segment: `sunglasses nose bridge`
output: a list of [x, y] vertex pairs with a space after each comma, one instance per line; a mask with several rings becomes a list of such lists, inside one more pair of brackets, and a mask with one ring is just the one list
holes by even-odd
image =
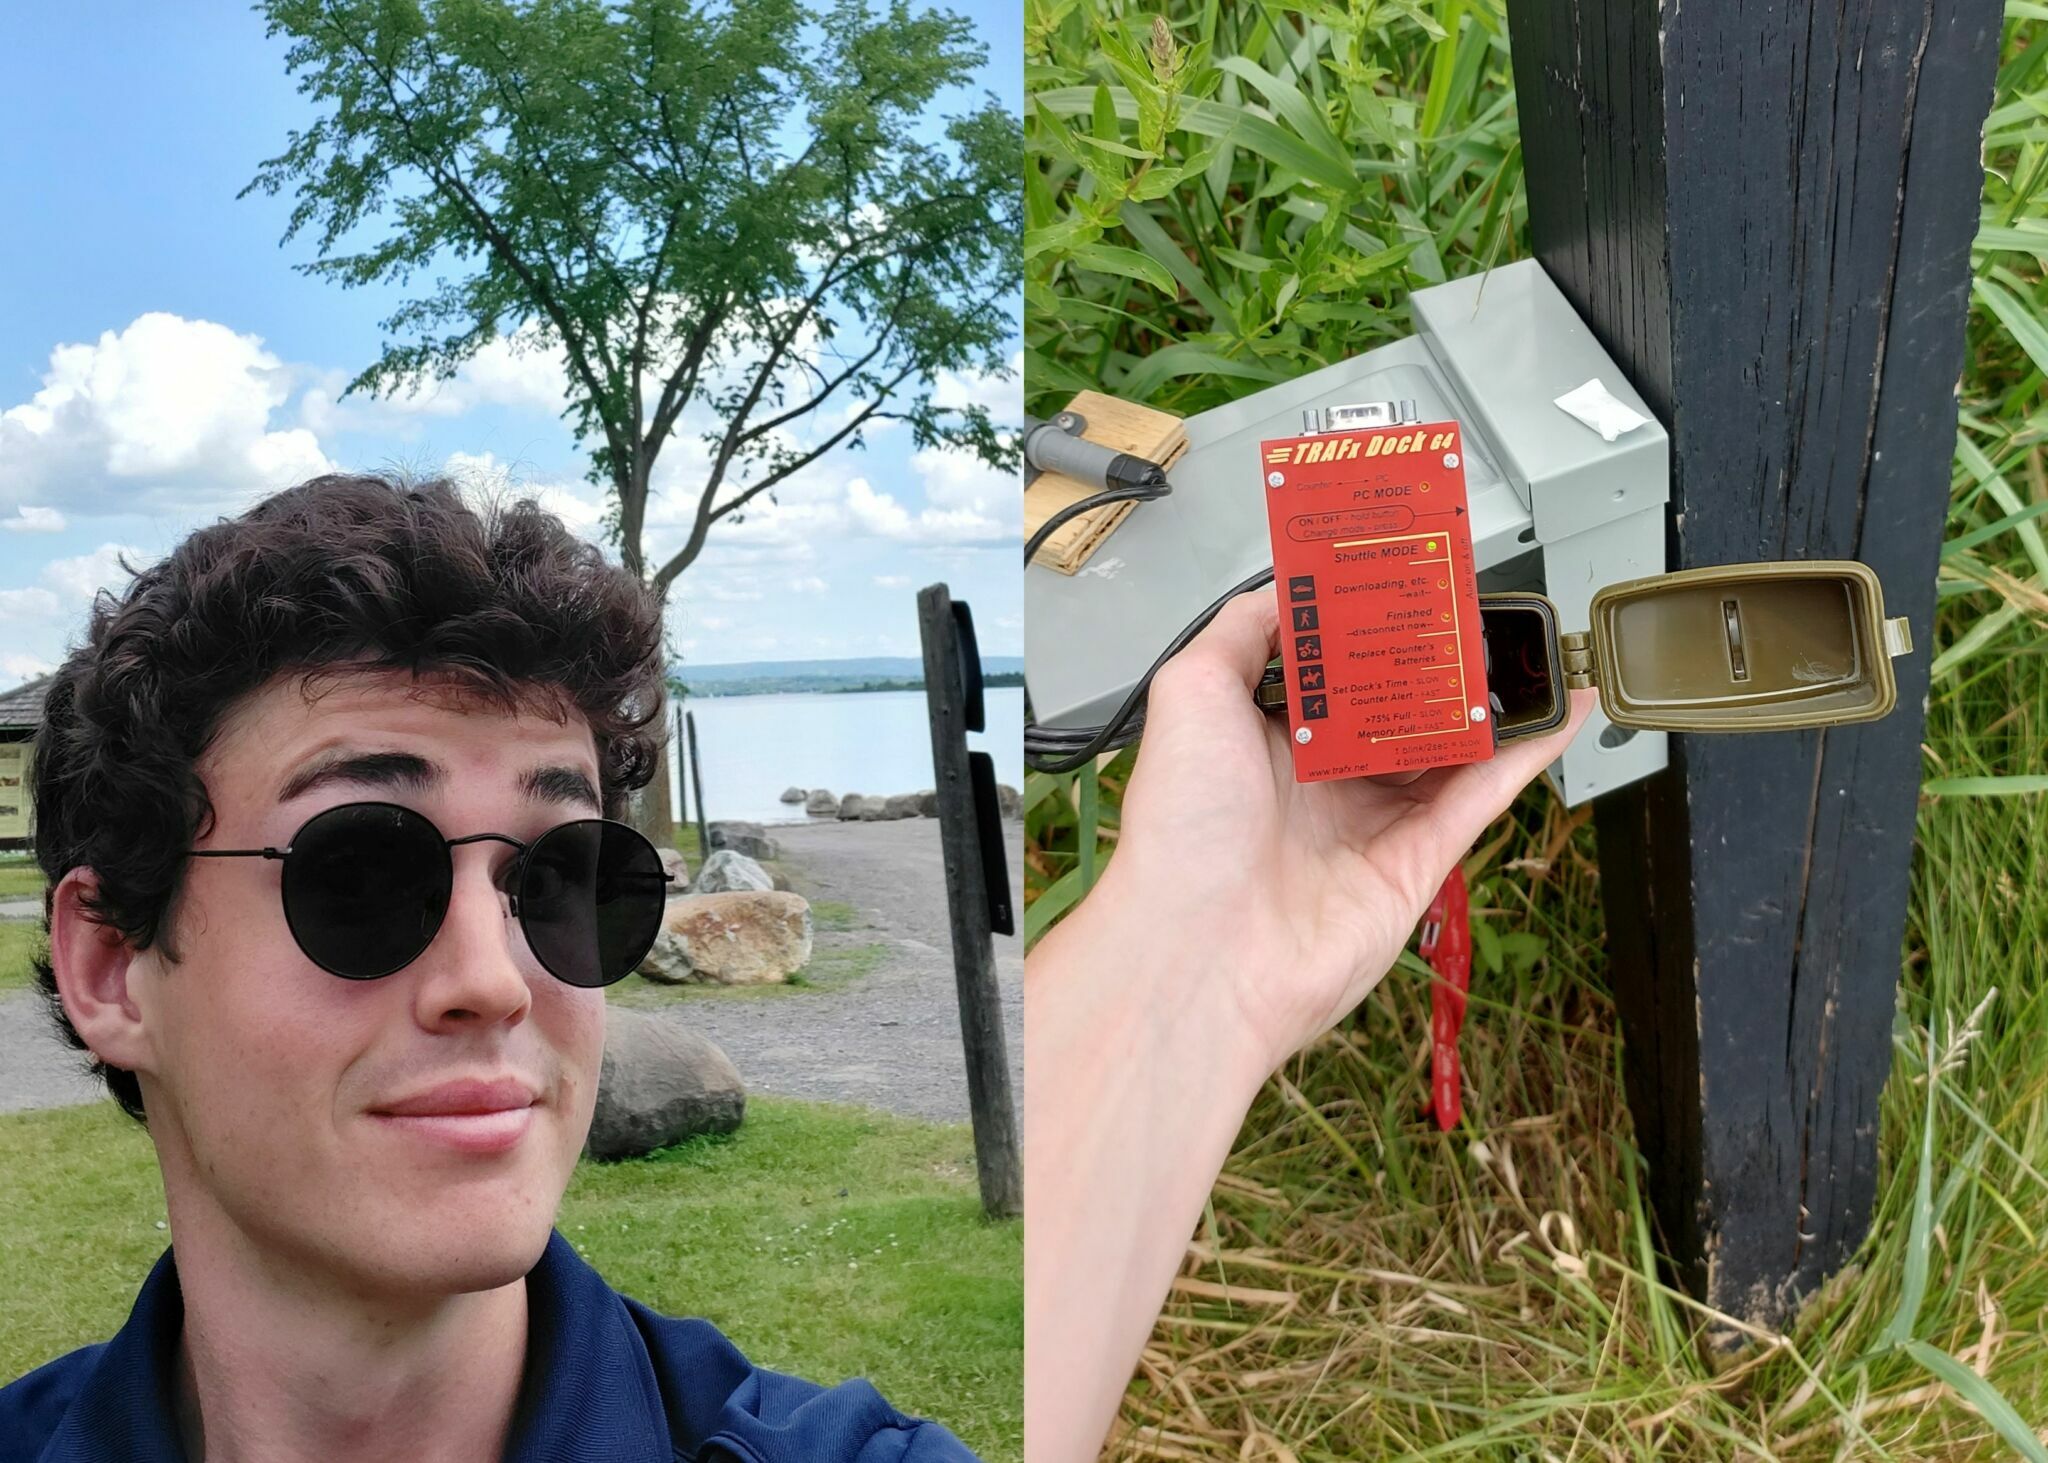
[[493, 882], [503, 888], [509, 902], [509, 916], [516, 918], [520, 915], [520, 905], [515, 872], [530, 845], [503, 833], [484, 832], [444, 841], [452, 863], [452, 850], [457, 846], [487, 841], [498, 841], [509, 845], [517, 851], [514, 857], [508, 861], [506, 870]]

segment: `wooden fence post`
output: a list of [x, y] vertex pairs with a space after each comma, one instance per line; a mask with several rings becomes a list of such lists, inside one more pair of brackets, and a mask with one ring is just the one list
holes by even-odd
[[937, 583], [918, 594], [920, 628], [960, 1016], [983, 1210], [993, 1218], [1021, 1214], [1023, 1181], [1020, 1139], [1011, 1087], [993, 949], [991, 917], [967, 746], [966, 690], [962, 682], [960, 640], [948, 586]]
[[699, 838], [699, 860], [708, 859], [711, 851], [708, 841], [707, 816], [704, 798], [701, 757], [699, 752], [693, 712], [685, 712], [685, 721], [690, 769], [696, 800], [696, 822]]
[[691, 801], [689, 785], [690, 770], [694, 765], [694, 756], [685, 757], [684, 752], [686, 735], [684, 718], [685, 712], [679, 700], [675, 707], [675, 741], [678, 766], [678, 828], [689, 826]]
[[[1771, 1326], [1856, 1250], [1868, 1227], [1877, 1176], [1877, 1099], [1887, 1073], [1908, 890], [1939, 546], [1947, 501], [1980, 175], [1980, 136], [1990, 99], [2001, 24], [1998, 0], [1848, 0], [1836, 7], [1659, 6], [1646, 0], [1508, 0], [1534, 251], [1672, 434], [1671, 568], [1765, 558], [1858, 558], [1880, 574], [1890, 613], [1909, 615], [1918, 654], [1897, 660], [1898, 709], [1877, 724], [1736, 738], [1673, 735], [1668, 772], [1601, 800], [1596, 812], [1611, 975], [1625, 1031], [1630, 1103], [1665, 1240], [1689, 1289], [1718, 1310]], [[1733, 1331], [1712, 1339], [1722, 1353], [1741, 1345]]]

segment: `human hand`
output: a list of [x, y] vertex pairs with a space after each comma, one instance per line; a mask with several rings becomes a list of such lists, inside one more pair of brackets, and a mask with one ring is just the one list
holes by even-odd
[[1279, 646], [1278, 604], [1271, 589], [1241, 595], [1153, 679], [1141, 752], [1124, 799], [1119, 851], [1076, 918], [1134, 910], [1178, 947], [1202, 954], [1188, 978], [1221, 986], [1198, 993], [1226, 1000], [1272, 1069], [1352, 1010], [1391, 966], [1452, 866], [1533, 777], [1562, 751], [1598, 698], [1593, 691], [1573, 692], [1569, 723], [1550, 736], [1502, 748], [1488, 761], [1426, 772], [1404, 785], [1365, 779], [1296, 783], [1285, 721], [1257, 710], [1250, 693]]

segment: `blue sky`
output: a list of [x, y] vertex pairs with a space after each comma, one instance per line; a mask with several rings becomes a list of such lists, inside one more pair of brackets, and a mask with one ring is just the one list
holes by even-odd
[[[380, 287], [346, 291], [293, 272], [315, 254], [310, 236], [279, 247], [291, 200], [234, 195], [311, 115], [257, 14], [234, 5], [102, 4], [16, 8], [0, 58], [0, 688], [53, 668], [80, 637], [94, 591], [126, 586], [118, 554], [139, 565], [159, 557], [189, 532], [323, 468], [454, 470], [483, 487], [536, 493], [593, 542], [603, 502], [558, 415], [555, 369], [543, 354], [496, 347], [430, 399], [336, 402], [341, 385], [378, 356], [381, 321], [404, 296]], [[705, 662], [918, 654], [914, 589], [941, 579], [972, 604], [985, 653], [1022, 653], [1017, 486], [957, 455], [915, 452], [901, 429], [873, 435], [862, 452], [837, 451], [785, 485], [781, 505], [721, 527], [670, 596], [670, 634], [686, 660]], [[980, 86], [1019, 106], [1021, 0], [951, 0], [991, 48]], [[1014, 381], [945, 380], [940, 391], [1020, 407]], [[690, 452], [678, 441], [666, 457], [678, 510], [687, 497]], [[682, 542], [681, 526], [655, 522], [648, 541], [655, 562]]]

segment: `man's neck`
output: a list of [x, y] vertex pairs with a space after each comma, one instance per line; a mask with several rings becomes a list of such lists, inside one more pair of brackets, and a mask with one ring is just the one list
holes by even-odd
[[418, 1463], [499, 1458], [504, 1451], [521, 1382], [527, 1338], [527, 1297], [524, 1277], [493, 1291], [381, 1302], [298, 1276], [283, 1284], [261, 1267], [188, 1252], [181, 1242], [175, 1250], [185, 1311], [177, 1365], [178, 1425], [188, 1463], [246, 1463], [250, 1460], [401, 1460]]

